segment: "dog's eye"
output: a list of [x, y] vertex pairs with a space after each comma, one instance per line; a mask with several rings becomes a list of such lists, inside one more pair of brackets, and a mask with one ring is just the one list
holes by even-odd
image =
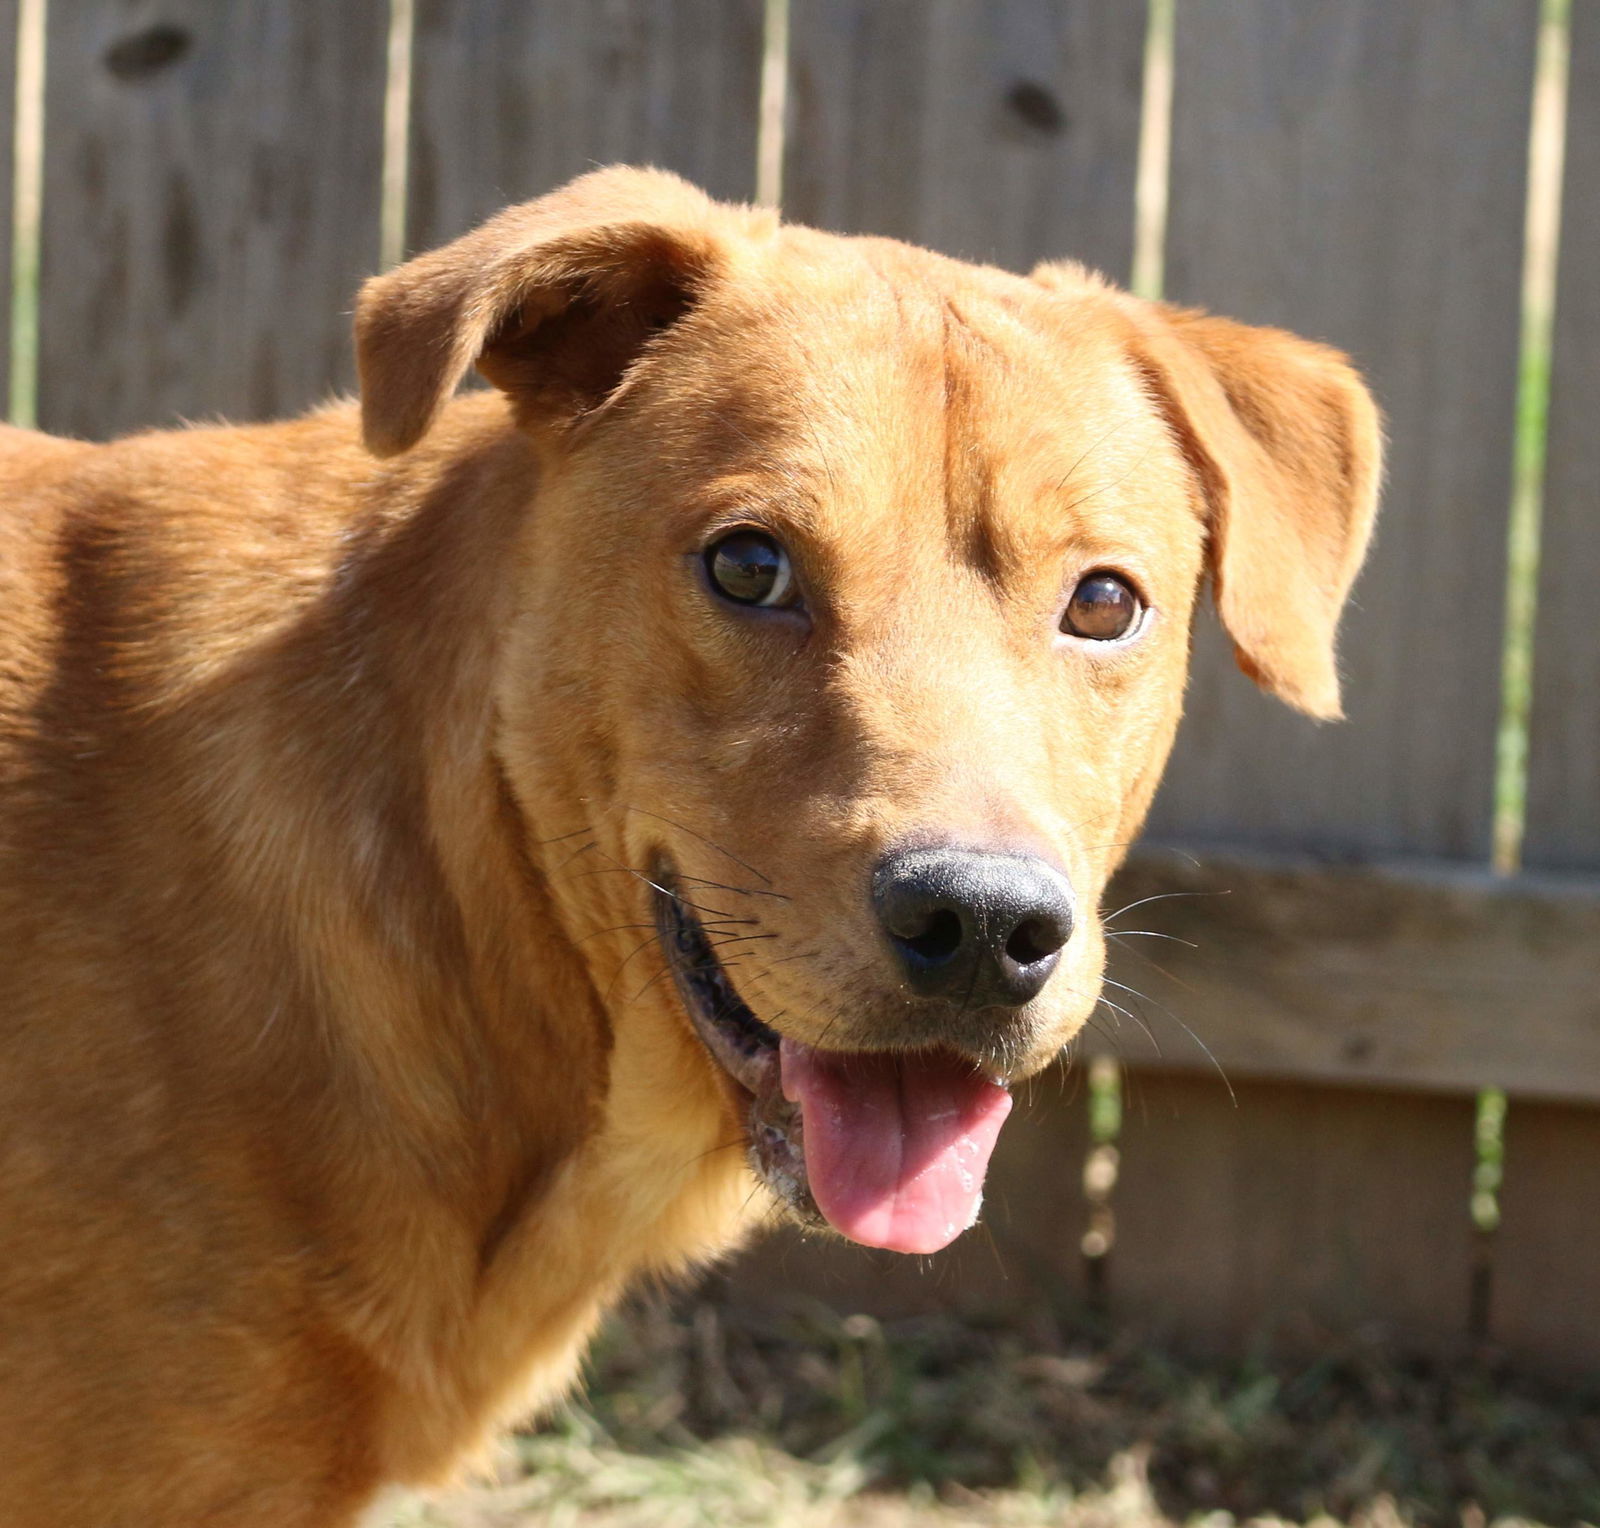
[[738, 603], [769, 608], [793, 604], [796, 594], [790, 558], [781, 545], [765, 533], [742, 529], [725, 536], [708, 547], [705, 556], [708, 573], [718, 592]]
[[1060, 623], [1062, 632], [1093, 640], [1110, 641], [1126, 636], [1139, 622], [1145, 607], [1128, 583], [1116, 575], [1108, 572], [1095, 572], [1083, 579], [1073, 592]]

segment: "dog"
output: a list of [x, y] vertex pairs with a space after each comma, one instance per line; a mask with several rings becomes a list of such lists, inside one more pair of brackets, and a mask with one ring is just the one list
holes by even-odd
[[[935, 1250], [972, 1223], [1011, 1087], [1060, 1056], [1096, 1002], [1104, 948], [1095, 906], [1149, 805], [1178, 724], [1195, 602], [1206, 581], [1247, 675], [1315, 718], [1339, 713], [1334, 628], [1367, 546], [1379, 482], [1379, 416], [1344, 357], [1291, 335], [1134, 299], [1071, 262], [1010, 275], [882, 239], [831, 236], [711, 199], [662, 171], [599, 170], [367, 283], [355, 319], [361, 395], [288, 423], [151, 432], [100, 446], [8, 429], [0, 443], [0, 1225], [0, 1469], [7, 1524], [325, 1528], [351, 1522], [388, 1484], [437, 1482], [506, 1421], [561, 1394], [599, 1317], [631, 1283], [715, 1259], [776, 1215], [906, 1253]], [[474, 365], [492, 387], [452, 398]]]

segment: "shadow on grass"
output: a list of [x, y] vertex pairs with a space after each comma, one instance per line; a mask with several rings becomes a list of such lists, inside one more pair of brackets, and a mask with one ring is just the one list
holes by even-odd
[[[586, 1451], [588, 1459], [635, 1459], [665, 1523], [664, 1479], [677, 1480], [691, 1496], [712, 1489], [707, 1478], [743, 1469], [766, 1481], [770, 1504], [736, 1520], [789, 1522], [802, 1510], [853, 1500], [864, 1511], [874, 1492], [908, 1493], [934, 1515], [995, 1491], [1034, 1500], [1041, 1513], [972, 1516], [961, 1521], [1081, 1521], [1065, 1509], [1136, 1488], [1143, 1518], [1192, 1519], [1200, 1515], [1468, 1524], [1509, 1517], [1553, 1524], [1600, 1521], [1600, 1387], [1564, 1388], [1510, 1372], [1490, 1354], [1448, 1362], [1401, 1359], [1375, 1340], [1332, 1339], [1313, 1361], [1187, 1358], [1166, 1345], [1051, 1312], [995, 1326], [934, 1316], [887, 1323], [799, 1302], [763, 1311], [723, 1304], [712, 1294], [638, 1304], [612, 1322], [591, 1358], [586, 1396], [518, 1444], [523, 1465], [561, 1472], [564, 1448]], [[852, 1511], [837, 1521], [890, 1521]]]

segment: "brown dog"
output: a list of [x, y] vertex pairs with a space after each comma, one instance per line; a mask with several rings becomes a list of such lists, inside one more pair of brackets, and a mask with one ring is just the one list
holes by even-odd
[[[774, 1204], [872, 1245], [927, 1251], [970, 1224], [1010, 1083], [1048, 1064], [1084, 1023], [1100, 984], [1099, 893], [1144, 816], [1178, 721], [1195, 595], [1207, 570], [1246, 671], [1308, 713], [1335, 714], [1334, 624], [1370, 532], [1380, 451], [1373, 404], [1339, 355], [1283, 334], [1134, 301], [1070, 264], [1015, 277], [882, 240], [836, 238], [714, 203], [670, 175], [614, 169], [586, 177], [368, 285], [356, 324], [363, 399], [289, 424], [150, 434], [99, 447], [9, 431], [0, 464], [0, 1226], [0, 1490], [13, 1525], [342, 1525], [386, 1482], [435, 1480], [500, 1420], [562, 1390], [599, 1315], [629, 1281], [725, 1251]], [[447, 401], [474, 362], [499, 391]]]

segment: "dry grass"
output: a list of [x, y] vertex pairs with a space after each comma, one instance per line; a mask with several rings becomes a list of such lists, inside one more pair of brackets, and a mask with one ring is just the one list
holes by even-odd
[[728, 1439], [660, 1457], [629, 1455], [612, 1446], [569, 1437], [526, 1440], [510, 1473], [523, 1476], [503, 1484], [463, 1491], [433, 1505], [414, 1504], [394, 1520], [395, 1528], [527, 1528], [531, 1525], [573, 1524], [575, 1528], [741, 1528], [780, 1524], [785, 1528], [1093, 1528], [1147, 1528], [1163, 1522], [1137, 1454], [1118, 1459], [1105, 1489], [1079, 1494], [1059, 1488], [984, 1492], [950, 1490], [942, 1499], [926, 1486], [899, 1491], [867, 1491], [861, 1466], [841, 1461], [826, 1466], [797, 1460], [776, 1447], [750, 1439]]
[[1480, 1357], [1451, 1364], [1398, 1363], [1374, 1343], [1332, 1343], [1315, 1363], [1189, 1362], [1127, 1333], [1110, 1338], [1043, 1314], [1026, 1326], [985, 1327], [943, 1319], [885, 1324], [813, 1308], [754, 1314], [705, 1299], [640, 1307], [615, 1324], [597, 1351], [587, 1399], [509, 1447], [499, 1483], [404, 1508], [394, 1522], [407, 1528], [505, 1528], [568, 1523], [577, 1528], [740, 1528], [744, 1525], [859, 1528], [1057, 1525], [1078, 1528], [1149, 1528], [1158, 1523], [1315, 1522], [1382, 1528], [1403, 1524], [1600, 1523], [1600, 1392], [1541, 1386]]

